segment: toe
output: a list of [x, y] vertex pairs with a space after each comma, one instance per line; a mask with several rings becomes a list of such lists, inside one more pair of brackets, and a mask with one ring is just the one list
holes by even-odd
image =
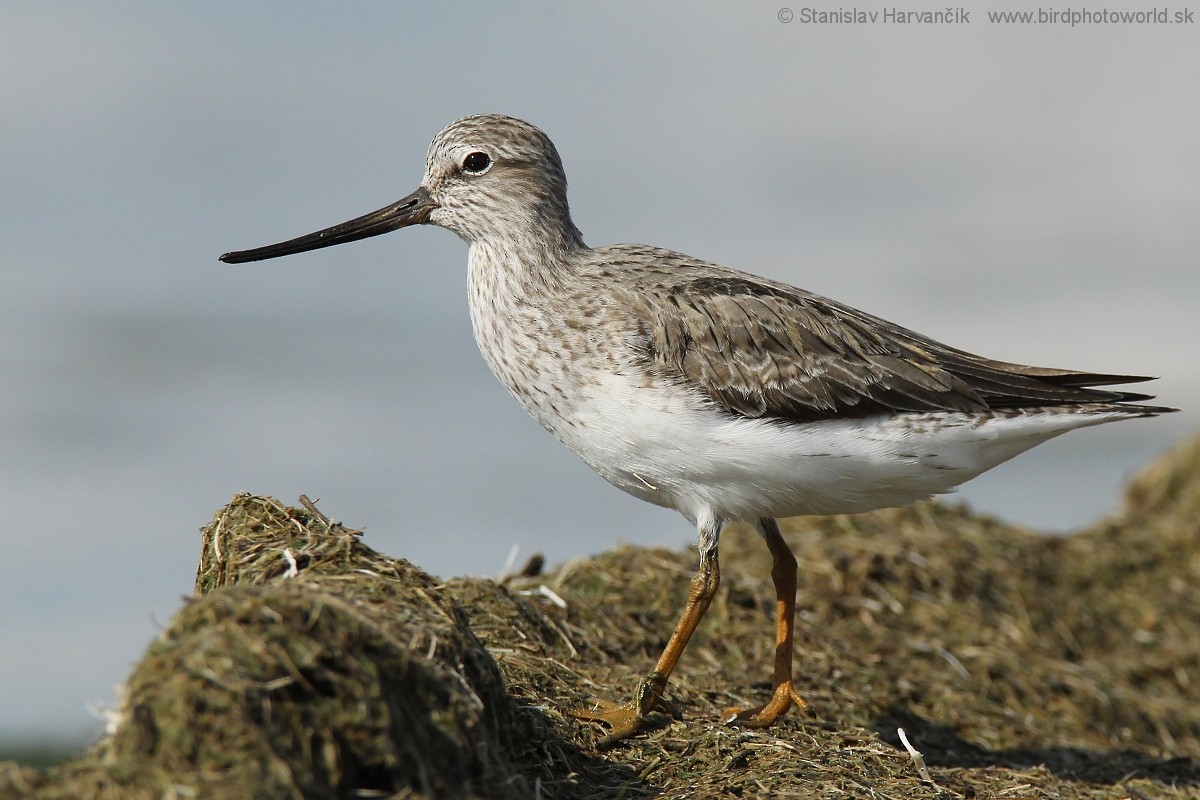
[[799, 695], [790, 682], [777, 686], [772, 698], [767, 704], [749, 709], [727, 708], [720, 717], [723, 724], [754, 728], [764, 728], [771, 725], [794, 705], [802, 710], [807, 708], [807, 704]]
[[572, 717], [578, 719], [612, 724], [614, 719], [622, 719], [626, 713], [637, 714], [632, 704], [627, 703], [623, 704], [601, 699], [594, 699], [590, 707], [582, 707], [569, 710], [567, 714]]
[[601, 700], [595, 701], [592, 707], [570, 710], [568, 714], [577, 719], [600, 722], [609, 726], [611, 730], [596, 745], [602, 749], [610, 747], [637, 734], [643, 728], [645, 720], [633, 703], [619, 704]]

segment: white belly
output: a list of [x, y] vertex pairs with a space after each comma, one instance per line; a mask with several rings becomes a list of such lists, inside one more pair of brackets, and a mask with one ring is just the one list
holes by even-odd
[[799, 424], [732, 417], [673, 385], [648, 387], [615, 375], [581, 394], [569, 426], [536, 417], [610, 483], [648, 502], [677, 509], [693, 521], [710, 513], [724, 520], [858, 512], [905, 504], [943, 493], [1026, 450], [1067, 430], [1123, 418], [1122, 414], [1092, 414], [1033, 411], [1015, 414], [923, 413]]

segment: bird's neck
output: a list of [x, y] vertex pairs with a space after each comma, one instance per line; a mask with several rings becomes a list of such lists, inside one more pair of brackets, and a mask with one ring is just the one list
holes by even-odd
[[541, 345], [535, 333], [553, 322], [553, 318], [561, 315], [556, 299], [569, 295], [586, 248], [576, 230], [574, 237], [564, 236], [558, 240], [532, 237], [506, 237], [480, 238], [470, 242], [468, 265], [468, 303], [475, 339], [486, 362], [500, 380], [537, 419], [544, 418], [534, 401], [520, 389], [525, 381], [533, 381], [535, 377], [520, 371], [536, 361], [535, 353]]
[[471, 240], [469, 254], [469, 278], [472, 285], [489, 293], [497, 292], [519, 294], [544, 292], [568, 285], [581, 255], [587, 248], [580, 233], [568, 218], [561, 224], [516, 227], [505, 233]]

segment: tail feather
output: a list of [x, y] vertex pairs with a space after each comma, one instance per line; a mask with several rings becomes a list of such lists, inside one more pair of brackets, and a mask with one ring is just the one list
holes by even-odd
[[[1043, 377], [1048, 382], [1067, 387], [1086, 390], [1092, 393], [1107, 395], [1110, 401], [1117, 404], [1134, 404], [1155, 399], [1155, 395], [1135, 392], [1113, 391], [1102, 387], [1144, 382], [1156, 380], [1156, 376], [1140, 376], [1075, 372], [1068, 372], [1063, 374]], [[1135, 410], [1145, 416], [1151, 416], [1180, 410], [1163, 406], [1132, 406], [1129, 410]]]
[[[987, 368], [993, 370], [987, 375], [995, 382], [997, 373], [1006, 373], [1016, 380], [1034, 378], [1034, 386], [1023, 385], [1011, 394], [1000, 393], [988, 398], [991, 407], [1023, 406], [1038, 393], [1035, 387], [1038, 383], [1050, 392], [1049, 404], [1110, 403], [1124, 410], [1143, 416], [1152, 416], [1179, 410], [1174, 408], [1161, 406], [1141, 406], [1135, 404], [1154, 399], [1155, 395], [1109, 389], [1105, 387], [1157, 380], [1154, 376], [1107, 374], [1039, 367], [975, 359]], [[969, 366], [963, 372], [972, 371]]]
[[[1153, 417], [1162, 414], [1178, 412], [1180, 408], [1161, 406], [1153, 406], [1134, 404], [1120, 402], [1113, 404], [1112, 409], [1127, 413], [1132, 416], [1141, 417]], [[1140, 398], [1143, 396], [1134, 396]], [[1153, 399], [1149, 397], [1144, 399]]]

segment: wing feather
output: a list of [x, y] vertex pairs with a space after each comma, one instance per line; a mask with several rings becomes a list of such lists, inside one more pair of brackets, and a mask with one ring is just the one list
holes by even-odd
[[1145, 395], [1097, 389], [1091, 387], [1143, 381], [1149, 378], [1041, 368], [991, 360], [939, 344], [929, 338], [817, 295], [739, 274], [718, 277], [711, 274], [644, 292], [634, 303], [643, 354], [660, 374], [695, 387], [729, 413], [751, 417], [776, 417], [799, 421], [905, 412], [966, 411], [1150, 399]]

